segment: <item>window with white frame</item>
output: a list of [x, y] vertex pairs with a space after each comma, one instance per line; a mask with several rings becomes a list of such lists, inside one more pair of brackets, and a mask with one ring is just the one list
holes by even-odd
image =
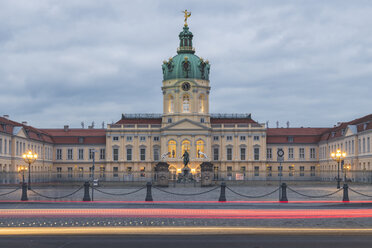
[[67, 158], [68, 160], [72, 160], [73, 158], [73, 148], [72, 150], [71, 148], [67, 150]]
[[213, 150], [213, 159], [214, 161], [218, 161], [219, 159], [219, 148], [218, 147], [214, 147]]
[[126, 140], [127, 142], [131, 142], [132, 140], [132, 136], [126, 136]]
[[113, 161], [118, 161], [119, 155], [119, 149], [117, 148], [113, 148]]
[[140, 136], [140, 141], [142, 142], [146, 141], [146, 136]]
[[228, 141], [232, 141], [232, 136], [226, 136], [226, 140]]
[[267, 148], [267, 159], [272, 159], [272, 148]]
[[83, 160], [84, 158], [84, 149], [79, 149], [78, 152], [78, 158], [79, 160]]
[[310, 148], [310, 159], [315, 159], [316, 157], [316, 152], [315, 148]]
[[367, 152], [366, 151], [366, 148], [365, 139], [363, 136], [363, 153]]
[[256, 147], [254, 149], [254, 160], [258, 161], [259, 159], [260, 148]]
[[354, 154], [355, 150], [354, 140], [352, 140], [352, 154]]
[[240, 136], [240, 141], [245, 141], [246, 140], [246, 136]]
[[288, 159], [294, 159], [294, 148], [288, 148]]
[[160, 151], [159, 147], [154, 147], [153, 151], [154, 161], [159, 161], [160, 159]]
[[305, 157], [305, 149], [303, 148], [299, 148], [299, 157], [300, 159], [304, 159]]
[[62, 160], [62, 149], [56, 149], [56, 160]]
[[100, 160], [104, 160], [105, 158], [105, 148], [101, 148], [100, 151]]
[[119, 137], [117, 136], [113, 136], [113, 141], [118, 141], [119, 139]]
[[0, 138], [0, 154], [2, 154], [3, 150], [3, 139]]
[[89, 159], [91, 159], [95, 158], [95, 153], [94, 149], [89, 149]]
[[213, 140], [216, 141], [218, 141], [219, 140], [219, 136], [213, 136]]
[[367, 151], [369, 154], [370, 150], [370, 137], [367, 137]]
[[127, 147], [126, 149], [126, 153], [127, 159], [125, 160], [129, 161], [132, 161], [132, 148], [131, 147]]
[[146, 148], [140, 148], [140, 159], [141, 161], [145, 161], [146, 159]]
[[154, 136], [153, 138], [154, 139], [152, 140], [156, 142], [160, 140], [160, 137], [158, 136]]
[[228, 161], [232, 160], [232, 147], [227, 147], [226, 152], [226, 156], [227, 160], [230, 160]]
[[245, 147], [241, 147], [240, 150], [240, 157], [242, 161], [246, 160], [246, 148]]
[[253, 136], [254, 140], [255, 141], [259, 141], [259, 136]]

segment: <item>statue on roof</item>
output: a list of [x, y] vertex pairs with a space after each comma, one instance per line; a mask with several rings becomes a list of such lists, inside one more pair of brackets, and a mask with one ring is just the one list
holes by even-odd
[[185, 20], [183, 21], [185, 22], [184, 26], [188, 26], [187, 23], [187, 19], [191, 16], [191, 12], [189, 12], [186, 10], [181, 12], [184, 13]]

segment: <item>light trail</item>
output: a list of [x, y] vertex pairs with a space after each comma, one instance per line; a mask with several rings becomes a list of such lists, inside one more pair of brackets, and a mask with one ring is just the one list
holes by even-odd
[[307, 219], [330, 218], [372, 218], [372, 209], [285, 209], [169, 209], [163, 208], [159, 209], [139, 208], [134, 209], [0, 209], [0, 218], [7, 218], [9, 217], [22, 218], [45, 217], [43, 218], [60, 217], [131, 217], [154, 218], [185, 218], [208, 219], [216, 218], [217, 219]]
[[0, 236], [17, 236], [38, 235], [48, 236], [51, 235], [168, 235], [243, 235], [266, 235], [270, 234], [275, 235], [351, 235], [372, 235], [372, 229], [370, 228], [363, 229], [357, 228], [353, 229], [349, 228], [269, 228], [241, 227], [30, 227], [16, 227], [14, 228], [0, 228]]

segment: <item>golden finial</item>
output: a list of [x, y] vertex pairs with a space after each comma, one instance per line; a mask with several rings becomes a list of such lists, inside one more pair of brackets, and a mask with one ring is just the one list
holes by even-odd
[[184, 13], [184, 18], [185, 16], [184, 22], [185, 22], [184, 26], [188, 26], [187, 23], [187, 19], [191, 16], [191, 12], [189, 12], [186, 10], [181, 12]]

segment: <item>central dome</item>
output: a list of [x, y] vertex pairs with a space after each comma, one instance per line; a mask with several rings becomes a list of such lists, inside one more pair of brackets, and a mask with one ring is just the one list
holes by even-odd
[[205, 61], [194, 54], [196, 52], [192, 46], [192, 42], [193, 34], [189, 30], [188, 26], [184, 26], [183, 31], [179, 34], [180, 42], [180, 46], [177, 50], [178, 55], [171, 58], [167, 61], [164, 61], [162, 66], [163, 74], [163, 80], [177, 79], [186, 78], [209, 80], [210, 65], [208, 60]]

